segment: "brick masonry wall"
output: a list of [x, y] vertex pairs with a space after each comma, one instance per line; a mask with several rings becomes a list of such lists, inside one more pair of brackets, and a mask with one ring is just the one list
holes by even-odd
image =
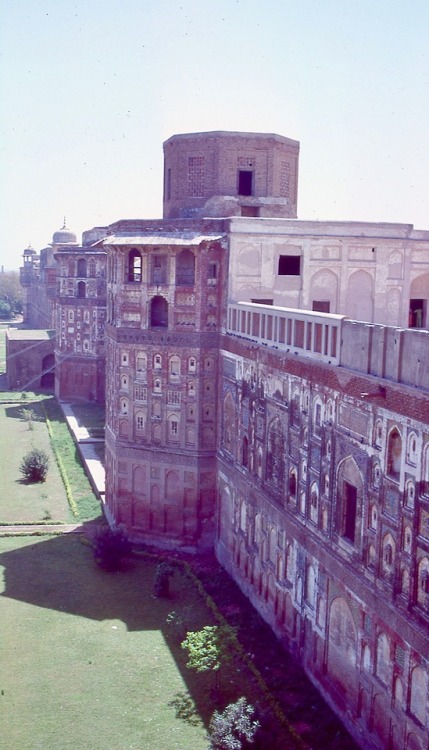
[[[422, 565], [429, 564], [429, 527], [417, 519], [428, 518], [429, 488], [421, 481], [429, 458], [428, 397], [423, 391], [416, 394], [406, 387], [387, 385], [386, 399], [363, 400], [360, 393], [368, 390], [371, 379], [269, 350], [224, 336], [219, 422], [218, 475], [218, 557], [284, 642], [297, 654], [311, 677], [363, 747], [408, 749], [411, 735], [416, 747], [426, 747], [428, 736], [427, 714], [429, 595], [420, 593]], [[352, 540], [345, 535], [344, 516], [346, 509], [345, 482], [358, 488]], [[397, 474], [391, 473], [389, 453], [394, 429], [401, 435], [400, 465]]]

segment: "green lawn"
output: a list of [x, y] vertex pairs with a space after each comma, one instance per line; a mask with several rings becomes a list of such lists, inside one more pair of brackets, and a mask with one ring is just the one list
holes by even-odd
[[[0, 538], [0, 610], [2, 636], [0, 642], [0, 744], [9, 750], [126, 750], [204, 750], [206, 746], [203, 718], [207, 722], [213, 710], [210, 695], [214, 675], [198, 675], [185, 667], [186, 654], [180, 647], [181, 637], [168, 631], [165, 618], [170, 611], [192, 614], [193, 625], [199, 627], [212, 622], [211, 615], [188, 579], [178, 570], [171, 581], [171, 599], [154, 599], [152, 593], [156, 566], [153, 561], [134, 559], [127, 570], [117, 573], [104, 572], [95, 565], [90, 548], [75, 535], [52, 537]], [[230, 672], [227, 681], [229, 693], [238, 698], [247, 683], [232, 685]]]
[[[32, 409], [39, 412], [39, 419], [41, 417], [39, 404], [22, 407], [14, 404], [0, 405], [0, 523], [23, 522], [35, 522], [50, 518], [55, 520], [72, 521], [64, 485], [53, 454], [46, 425], [43, 421], [33, 421], [33, 430], [29, 430], [29, 424], [21, 419], [22, 408]], [[46, 481], [41, 483], [26, 483], [19, 469], [22, 457], [34, 447], [41, 448], [47, 452], [50, 459], [50, 463]]]
[[[80, 462], [77, 450], [56, 400], [51, 397], [37, 403], [0, 404], [0, 523], [31, 523], [47, 519], [56, 521], [73, 522], [94, 518], [100, 515], [100, 503], [94, 494]], [[19, 469], [22, 458], [33, 447], [43, 448], [51, 458], [46, 482], [30, 484], [24, 482]], [[72, 494], [78, 509], [78, 516], [72, 515], [63, 483], [52, 447], [54, 444], [72, 487]], [[22, 409], [32, 409], [36, 416], [32, 431], [22, 417]], [[52, 432], [52, 440], [50, 439], [46, 423], [46, 415], [50, 421]]]

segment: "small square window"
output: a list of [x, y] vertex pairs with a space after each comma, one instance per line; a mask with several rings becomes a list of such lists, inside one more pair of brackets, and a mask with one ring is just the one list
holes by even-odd
[[287, 255], [280, 255], [278, 262], [278, 275], [299, 276], [301, 272], [301, 256]]

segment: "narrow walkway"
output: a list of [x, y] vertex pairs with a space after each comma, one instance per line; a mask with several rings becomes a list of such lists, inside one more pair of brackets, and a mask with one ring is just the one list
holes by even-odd
[[91, 437], [90, 433], [86, 427], [80, 424], [73, 410], [73, 408], [69, 403], [59, 402], [65, 418], [73, 435], [92, 485], [94, 490], [101, 501], [104, 502], [105, 490], [105, 470], [103, 465], [96, 450], [96, 446], [104, 445], [104, 439]]

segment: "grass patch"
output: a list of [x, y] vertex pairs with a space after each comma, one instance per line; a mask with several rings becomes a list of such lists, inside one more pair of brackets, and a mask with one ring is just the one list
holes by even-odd
[[[43, 521], [63, 521], [68, 523], [78, 520], [88, 520], [99, 517], [101, 513], [100, 503], [93, 492], [88, 479], [81, 464], [79, 455], [57, 401], [51, 396], [40, 402], [31, 403], [31, 408], [37, 416], [30, 431], [28, 422], [22, 421], [22, 408], [27, 408], [27, 399], [20, 404], [0, 405], [0, 444], [1, 464], [0, 523], [19, 523]], [[24, 455], [34, 447], [42, 448], [48, 453], [50, 461], [46, 482], [31, 484], [25, 483], [19, 470], [19, 466]], [[70, 485], [73, 499], [76, 504], [77, 516], [72, 513], [63, 480], [57, 462], [55, 453], [60, 456], [62, 467]], [[49, 418], [52, 434], [50, 440], [45, 419], [45, 413]]]
[[[21, 419], [21, 407], [17, 405], [0, 405], [0, 472], [1, 480], [0, 507], [0, 523], [19, 523], [56, 520], [72, 521], [64, 487], [51, 446], [46, 426], [39, 413], [31, 431], [26, 422]], [[46, 482], [30, 484], [25, 481], [20, 471], [21, 459], [35, 446], [46, 451], [50, 461]], [[33, 405], [34, 412], [41, 405]]]

